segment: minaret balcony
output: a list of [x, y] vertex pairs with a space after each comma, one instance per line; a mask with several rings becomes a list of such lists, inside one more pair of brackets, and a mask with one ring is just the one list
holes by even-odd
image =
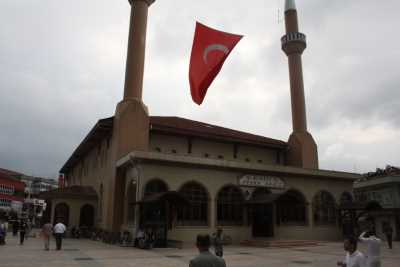
[[306, 35], [302, 33], [298, 32], [289, 32], [281, 38], [281, 40], [282, 50], [286, 52], [286, 54], [298, 53], [302, 53], [306, 47]]

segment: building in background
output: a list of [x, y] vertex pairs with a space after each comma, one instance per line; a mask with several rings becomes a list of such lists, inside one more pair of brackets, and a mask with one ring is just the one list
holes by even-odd
[[58, 181], [54, 179], [31, 176], [23, 175], [21, 177], [20, 175], [20, 180], [25, 183], [26, 187], [25, 188], [25, 194], [26, 198], [37, 198], [39, 194], [48, 191], [58, 188]]
[[0, 213], [4, 215], [5, 214], [13, 213], [17, 214], [21, 212], [23, 207], [24, 199], [24, 194], [25, 184], [18, 179], [21, 174], [16, 172], [0, 168]]
[[361, 213], [359, 217], [363, 216], [372, 219], [376, 229], [377, 233], [380, 237], [385, 238], [384, 230], [389, 224], [393, 230], [393, 235], [398, 241], [400, 238], [400, 167], [386, 166], [385, 170], [377, 168], [375, 172], [369, 172], [364, 175], [354, 183], [354, 194], [356, 202], [356, 205]]
[[58, 181], [54, 180], [54, 179], [29, 176], [22, 173], [0, 168], [0, 209], [8, 213], [12, 213], [19, 218], [29, 218], [34, 225], [39, 224], [44, 212], [46, 209], [46, 203], [43, 199], [39, 199], [39, 195], [44, 192], [58, 188]]

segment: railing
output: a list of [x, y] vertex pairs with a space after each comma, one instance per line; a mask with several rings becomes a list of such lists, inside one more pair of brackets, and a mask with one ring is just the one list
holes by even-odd
[[288, 33], [281, 38], [281, 44], [284, 45], [290, 42], [302, 42], [306, 43], [306, 35], [302, 33], [298, 32], [291, 32], [289, 33]]

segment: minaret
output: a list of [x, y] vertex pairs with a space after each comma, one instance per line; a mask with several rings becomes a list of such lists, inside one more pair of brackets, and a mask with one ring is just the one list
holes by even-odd
[[112, 178], [109, 184], [109, 193], [110, 205], [106, 223], [107, 225], [111, 226], [111, 230], [115, 232], [119, 231], [123, 221], [123, 216], [125, 189], [125, 177], [124, 172], [117, 168], [116, 162], [129, 153], [135, 151], [147, 151], [149, 143], [149, 125], [150, 121], [147, 107], [143, 104], [142, 97], [144, 66], [148, 8], [156, 0], [128, 0], [130, 4], [131, 8], [126, 67], [124, 93], [123, 100], [118, 103], [114, 117], [112, 145], [112, 161], [115, 165], [112, 168], [112, 173], [108, 174]]
[[155, 2], [155, 0], [128, 0], [131, 6], [130, 24], [128, 42], [125, 79], [124, 94], [123, 100], [117, 105], [114, 122], [114, 131], [116, 143], [116, 157], [118, 159], [135, 150], [147, 150], [149, 137], [149, 117], [148, 110], [142, 100], [143, 80], [145, 56], [146, 35], [148, 10], [149, 6]]
[[286, 34], [281, 39], [282, 49], [288, 57], [289, 65], [290, 86], [291, 98], [293, 131], [288, 140], [289, 148], [287, 155], [287, 165], [296, 166], [306, 168], [318, 169], [318, 157], [317, 146], [312, 136], [307, 130], [306, 112], [302, 68], [302, 61], [301, 56], [306, 47], [306, 36], [298, 31], [298, 21], [295, 0], [285, 0], [285, 18]]

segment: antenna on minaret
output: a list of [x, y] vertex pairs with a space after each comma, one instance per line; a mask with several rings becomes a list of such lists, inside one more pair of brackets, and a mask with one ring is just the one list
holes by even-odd
[[276, 1], [277, 5], [277, 23], [279, 24], [283, 21], [281, 17], [281, 11], [280, 4], [280, 0], [278, 0]]
[[281, 17], [281, 10], [279, 7], [277, 13], [278, 13], [277, 16], [277, 21], [279, 25], [282, 21], [283, 21]]

